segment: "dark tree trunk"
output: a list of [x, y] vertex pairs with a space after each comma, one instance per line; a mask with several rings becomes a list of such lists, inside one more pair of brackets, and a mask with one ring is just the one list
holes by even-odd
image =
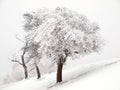
[[37, 78], [38, 80], [41, 76], [39, 68], [36, 63], [35, 66], [37, 74]]
[[27, 68], [26, 66], [23, 66], [24, 70], [25, 79], [29, 78], [28, 77], [28, 73]]
[[63, 63], [59, 62], [58, 64], [57, 62], [57, 83], [61, 82], [62, 80], [62, 73]]
[[65, 50], [65, 55], [67, 55], [63, 58], [64, 57], [60, 57], [60, 59], [58, 63], [57, 64], [57, 83], [61, 82], [62, 80], [62, 71], [63, 65], [66, 61], [68, 54], [68, 50]]
[[29, 78], [28, 77], [28, 72], [27, 67], [24, 60], [25, 51], [24, 51], [22, 56], [21, 57], [22, 61], [22, 65], [24, 69], [25, 79]]

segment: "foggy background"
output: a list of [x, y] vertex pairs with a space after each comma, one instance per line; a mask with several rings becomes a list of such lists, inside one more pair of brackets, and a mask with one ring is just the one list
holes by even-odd
[[22, 16], [24, 13], [38, 10], [40, 8], [44, 8], [42, 7], [53, 9], [57, 7], [57, 6], [64, 7], [68, 8], [81, 14], [82, 14], [86, 15], [89, 20], [97, 22], [101, 29], [101, 31], [100, 32], [102, 37], [105, 41], [105, 45], [100, 53], [100, 55], [96, 55], [96, 56], [92, 58], [100, 60], [101, 59], [108, 59], [113, 58], [120, 57], [120, 14], [120, 0], [0, 0], [0, 76], [6, 75], [6, 74], [10, 72], [12, 68], [12, 64], [11, 61], [7, 58], [9, 58], [16, 52], [20, 50], [22, 43], [15, 38], [16, 34], [21, 33], [23, 29], [22, 26], [23, 22], [23, 18]]

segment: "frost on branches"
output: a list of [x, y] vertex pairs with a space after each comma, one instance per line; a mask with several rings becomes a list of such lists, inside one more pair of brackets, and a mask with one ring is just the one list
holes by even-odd
[[65, 63], [68, 56], [72, 56], [78, 54], [83, 55], [98, 51], [101, 45], [101, 41], [98, 33], [99, 29], [100, 29], [98, 25], [95, 23], [90, 22], [86, 17], [87, 16], [81, 15], [79, 14], [66, 8], [63, 8], [57, 7], [55, 10], [41, 9], [35, 12], [29, 13], [24, 14], [25, 21], [24, 26], [24, 30], [28, 33], [32, 33], [32, 38], [34, 38], [34, 41], [40, 44], [40, 48], [37, 50], [43, 54], [41, 55], [45, 55], [50, 59], [56, 62], [57, 64], [57, 82], [61, 82], [62, 80], [62, 68], [64, 63]]

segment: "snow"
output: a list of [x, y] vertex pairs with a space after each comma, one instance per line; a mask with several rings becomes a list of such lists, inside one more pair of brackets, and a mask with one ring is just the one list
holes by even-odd
[[38, 80], [36, 78], [32, 78], [27, 80], [24, 80], [17, 82], [6, 85], [0, 87], [0, 90], [49, 90], [47, 89], [52, 90], [86, 90], [119, 90], [120, 88], [119, 84], [120, 82], [120, 72], [119, 74], [120, 69], [120, 65], [119, 58], [115, 59], [107, 60], [102, 60], [98, 62], [89, 63], [85, 63], [77, 66], [73, 68], [64, 68], [63, 73], [63, 82], [58, 84], [56, 84], [56, 72], [50, 73], [42, 76], [42, 78]]
[[77, 90], [120, 90], [120, 85], [119, 87], [120, 79], [120, 71], [119, 73], [120, 67], [120, 62], [117, 63], [109, 65], [111, 64], [106, 65], [100, 68], [97, 68], [87, 72], [88, 73], [83, 73], [82, 75], [77, 77], [78, 78], [72, 79], [72, 80], [61, 85], [56, 86], [51, 88], [50, 90], [74, 90], [72, 89]]

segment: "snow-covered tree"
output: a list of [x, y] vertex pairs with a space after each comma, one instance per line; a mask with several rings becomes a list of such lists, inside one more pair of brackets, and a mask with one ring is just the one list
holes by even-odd
[[31, 33], [26, 33], [28, 34], [24, 36], [23, 40], [17, 37], [19, 36], [16, 36], [17, 39], [23, 43], [23, 45], [21, 49], [20, 50], [19, 54], [17, 54], [13, 55], [13, 56], [10, 60], [13, 62], [15, 62], [22, 66], [24, 70], [24, 75], [26, 80], [28, 77], [28, 71], [29, 73], [28, 69], [29, 63], [33, 65], [29, 65], [32, 67], [34, 66], [34, 69], [36, 69], [37, 77], [39, 80], [40, 76], [40, 72], [38, 67], [37, 64], [40, 60], [41, 56], [41, 54], [37, 51], [39, 47], [39, 44], [34, 42], [32, 38], [31, 37]]
[[29, 78], [28, 77], [28, 69], [26, 64], [31, 60], [29, 60], [27, 59], [26, 55], [28, 51], [29, 47], [30, 39], [27, 38], [27, 37], [23, 40], [22, 40], [17, 37], [17, 39], [23, 43], [23, 47], [20, 49], [21, 53], [21, 54], [16, 55], [18, 54], [14, 54], [12, 58], [10, 59], [12, 62], [16, 62], [17, 63], [23, 67], [25, 79]]
[[79, 14], [73, 11], [66, 8], [63, 8], [57, 7], [55, 10], [41, 9], [35, 12], [29, 13], [24, 14], [25, 20], [24, 27], [25, 31], [29, 32], [33, 32], [34, 41], [36, 41], [40, 46], [39, 51], [43, 54], [41, 55], [46, 55], [49, 59], [57, 63], [57, 82], [61, 82], [62, 80], [62, 70], [63, 66], [66, 61], [68, 56], [75, 56], [76, 54], [83, 55], [89, 54], [93, 52], [98, 52], [101, 45], [101, 39], [100, 39], [98, 31], [100, 30], [99, 26], [95, 23], [89, 21], [86, 16], [82, 15]]
[[41, 76], [41, 75], [38, 64], [39, 64], [41, 57], [42, 59], [41, 53], [38, 52], [39, 47], [40, 47], [38, 43], [33, 42], [29, 45], [28, 54], [28, 59], [33, 63], [30, 65], [34, 66], [34, 69], [36, 69], [37, 77], [38, 80]]

